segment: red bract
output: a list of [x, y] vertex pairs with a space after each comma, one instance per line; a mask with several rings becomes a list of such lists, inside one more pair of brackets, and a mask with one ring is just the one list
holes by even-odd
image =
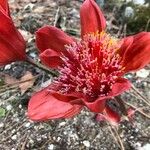
[[96, 121], [101, 122], [102, 121], [106, 121], [104, 120], [109, 121], [110, 124], [114, 125], [118, 125], [119, 121], [120, 123], [120, 119], [121, 119], [119, 114], [113, 110], [108, 106], [106, 106], [104, 110], [104, 114], [100, 114], [100, 113], [95, 116]]
[[113, 122], [121, 120], [117, 116], [113, 111], [106, 109], [106, 100], [116, 96], [129, 89], [131, 85], [129, 81], [122, 76], [129, 71], [137, 70], [143, 67], [150, 62], [150, 48], [149, 44], [150, 38], [150, 33], [144, 32], [119, 40], [112, 37], [105, 32], [106, 22], [104, 17], [94, 0], [86, 0], [82, 5], [80, 12], [81, 20], [81, 41], [77, 41], [70, 37], [61, 30], [51, 26], [47, 26], [40, 29], [36, 32], [36, 39], [37, 47], [39, 48], [41, 61], [46, 65], [50, 67], [57, 68], [60, 74], [58, 78], [49, 86], [36, 94], [31, 99], [28, 108], [28, 116], [33, 120], [37, 121], [60, 118], [65, 118], [70, 117], [76, 114], [85, 106], [95, 113], [100, 113], [104, 111], [105, 116], [107, 114], [106, 118], [112, 118]]
[[8, 3], [7, 0], [1, 0], [0, 3], [0, 37], [0, 66], [3, 65], [5, 65], [11, 62], [19, 60], [24, 60], [26, 59], [25, 50], [25, 42], [21, 34], [19, 33], [14, 25], [9, 13]]

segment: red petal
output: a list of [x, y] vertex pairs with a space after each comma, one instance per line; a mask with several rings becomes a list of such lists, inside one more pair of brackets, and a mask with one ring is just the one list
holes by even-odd
[[106, 99], [112, 98], [110, 97], [112, 96], [107, 96], [105, 97], [100, 97], [93, 102], [88, 102], [88, 101], [83, 99], [85, 105], [93, 112], [100, 113], [104, 110], [105, 106]]
[[51, 94], [57, 99], [64, 102], [70, 102], [72, 104], [76, 104], [83, 105], [82, 98], [83, 100], [83, 95], [79, 93], [74, 92], [74, 93], [67, 94], [63, 94], [56, 92], [51, 91]]
[[116, 125], [114, 126], [118, 125], [118, 124], [121, 120], [121, 116], [118, 114], [120, 113], [118, 113], [112, 109], [108, 106], [106, 106], [104, 110], [103, 114], [97, 114], [95, 119], [97, 120], [95, 121], [101, 122], [102, 121], [106, 121], [104, 120], [108, 121], [111, 125]]
[[76, 105], [71, 105], [71, 104], [66, 102], [60, 101], [51, 95], [51, 94], [48, 90], [48, 88], [46, 88], [41, 91], [37, 92], [36, 94], [32, 96], [31, 100], [29, 101], [28, 110], [28, 115], [31, 120], [38, 121], [42, 121], [52, 119], [62, 118], [66, 118], [71, 117], [78, 113], [81, 110], [82, 106]]
[[74, 42], [73, 39], [66, 34], [62, 31], [59, 29], [55, 27], [50, 26], [46, 26], [41, 28], [36, 32], [36, 42], [38, 49], [42, 52], [47, 49], [52, 49], [60, 53], [61, 52], [65, 52], [65, 45], [70, 44]]
[[119, 121], [120, 123], [121, 118], [119, 114], [120, 113], [118, 113], [108, 106], [107, 105], [104, 111], [104, 115], [106, 120], [108, 121], [113, 125], [118, 125]]
[[40, 58], [43, 63], [47, 66], [51, 68], [56, 68], [62, 64], [63, 62], [61, 58], [60, 57], [60, 53], [59, 55], [56, 51], [49, 49], [46, 50], [40, 54]]
[[133, 119], [134, 114], [135, 115], [136, 110], [131, 107], [127, 110], [127, 115], [129, 116], [127, 116], [131, 122]]
[[8, 4], [8, 1], [6, 0], [0, 0], [0, 11], [9, 16], [10, 16]]
[[0, 65], [5, 65], [11, 62], [19, 60], [24, 60], [26, 59], [25, 50], [25, 42], [22, 36], [17, 30], [14, 25], [11, 19], [0, 11], [0, 20], [2, 20], [0, 24]]
[[105, 108], [105, 104], [106, 100], [116, 96], [122, 93], [130, 88], [131, 86], [130, 82], [126, 79], [122, 78], [120, 79], [118, 79], [114, 85], [113, 84], [112, 91], [107, 95], [109, 96], [106, 96], [100, 97], [95, 100], [92, 102], [88, 102], [88, 100], [84, 99], [83, 100], [84, 104], [92, 111], [97, 113], [101, 113], [104, 109]]
[[94, 118], [97, 122], [107, 121], [106, 120], [106, 119], [104, 115], [100, 113], [99, 113], [95, 115]]
[[125, 53], [132, 44], [133, 42], [133, 36], [128, 36], [130, 37], [127, 37], [121, 40], [121, 45], [122, 43], [119, 53], [123, 58]]
[[124, 44], [123, 42], [122, 48], [124, 52], [123, 59], [124, 63], [123, 65], [125, 68], [125, 72], [132, 71], [134, 71], [142, 68], [149, 63], [150, 63], [150, 32], [142, 32], [133, 36], [128, 37], [124, 39]]
[[128, 90], [131, 88], [131, 84], [129, 80], [123, 78], [119, 78], [121, 79], [118, 79], [114, 85], [112, 87], [112, 92], [109, 94], [112, 95], [113, 97], [119, 95]]
[[[107, 98], [108, 97], [100, 97], [96, 100], [93, 102], [88, 102], [88, 101], [84, 96], [84, 95], [80, 93], [76, 93], [64, 94], [66, 95], [58, 93], [55, 92], [51, 94], [53, 95], [53, 96], [61, 101], [66, 102], [70, 102], [72, 104], [77, 104], [83, 106], [85, 105], [86, 106], [93, 112], [98, 112], [98, 113], [103, 111], [105, 106], [105, 102]], [[110, 95], [109, 98], [111, 98]]]
[[98, 5], [96, 4], [94, 0], [85, 0], [85, 1], [82, 5], [80, 11], [81, 28], [81, 33], [82, 37], [86, 34], [91, 32], [95, 32], [94, 33], [98, 31], [100, 32], [106, 28], [106, 21], [104, 16]]

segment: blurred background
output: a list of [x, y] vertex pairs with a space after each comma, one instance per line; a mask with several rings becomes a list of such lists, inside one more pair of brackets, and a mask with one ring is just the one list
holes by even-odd
[[[120, 32], [125, 32], [122, 34], [128, 34], [126, 35], [133, 34], [134, 34], [141, 31], [150, 31], [150, 1], [148, 0], [97, 0], [97, 2], [105, 11], [109, 11], [110, 13], [114, 13], [114, 17], [116, 18], [110, 18], [112, 19], [111, 22], [108, 23], [109, 28], [112, 29], [114, 25], [114, 29], [115, 31], [115, 26], [121, 26], [121, 30], [120, 28], [119, 33], [120, 35]], [[107, 16], [110, 17], [112, 16]]]

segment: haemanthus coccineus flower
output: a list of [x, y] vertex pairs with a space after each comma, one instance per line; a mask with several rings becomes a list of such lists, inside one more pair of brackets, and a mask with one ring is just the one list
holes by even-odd
[[37, 121], [47, 120], [49, 119], [66, 118], [70, 117], [78, 113], [85, 106], [95, 113], [100, 113], [105, 112], [106, 116], [116, 119], [117, 118], [115, 114], [107, 104], [106, 100], [116, 96], [129, 89], [131, 85], [129, 81], [122, 76], [129, 71], [134, 71], [144, 67], [144, 66], [150, 62], [150, 47], [149, 43], [150, 39], [150, 33], [146, 32], [142, 32], [136, 35], [130, 36], [120, 40], [114, 38], [105, 32], [106, 24], [104, 16], [94, 0], [85, 0], [80, 9], [81, 23], [81, 41], [77, 41], [66, 34], [58, 28], [50, 26], [46, 26], [39, 29], [36, 33], [36, 41], [40, 54], [41, 61], [50, 68], [57, 68], [60, 74], [58, 78], [54, 80], [54, 82], [46, 88], [34, 95], [29, 102], [28, 109], [28, 115], [30, 119]]
[[26, 45], [24, 40], [22, 36], [19, 32], [14, 25], [12, 20], [10, 16], [8, 4], [7, 0], [1, 0], [0, 3], [0, 66], [5, 65], [14, 61], [23, 60], [27, 59], [26, 58], [25, 51]]

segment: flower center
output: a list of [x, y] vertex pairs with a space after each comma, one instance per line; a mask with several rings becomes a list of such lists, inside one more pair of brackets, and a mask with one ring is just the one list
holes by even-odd
[[107, 96], [108, 94], [111, 90], [114, 83], [115, 83], [117, 78], [121, 76], [122, 72], [122, 63], [121, 58], [117, 52], [119, 50], [120, 46], [117, 40], [113, 38], [112, 38], [107, 34], [104, 32], [93, 34], [89, 34], [85, 35], [82, 41], [78, 43], [73, 43], [72, 45], [66, 46], [66, 49], [68, 53], [68, 55], [62, 56], [62, 61], [63, 59], [64, 63], [59, 69], [60, 74], [59, 78], [53, 83], [59, 85], [59, 92], [64, 93], [76, 92], [80, 92], [89, 97], [91, 100], [98, 97], [99, 96]]

